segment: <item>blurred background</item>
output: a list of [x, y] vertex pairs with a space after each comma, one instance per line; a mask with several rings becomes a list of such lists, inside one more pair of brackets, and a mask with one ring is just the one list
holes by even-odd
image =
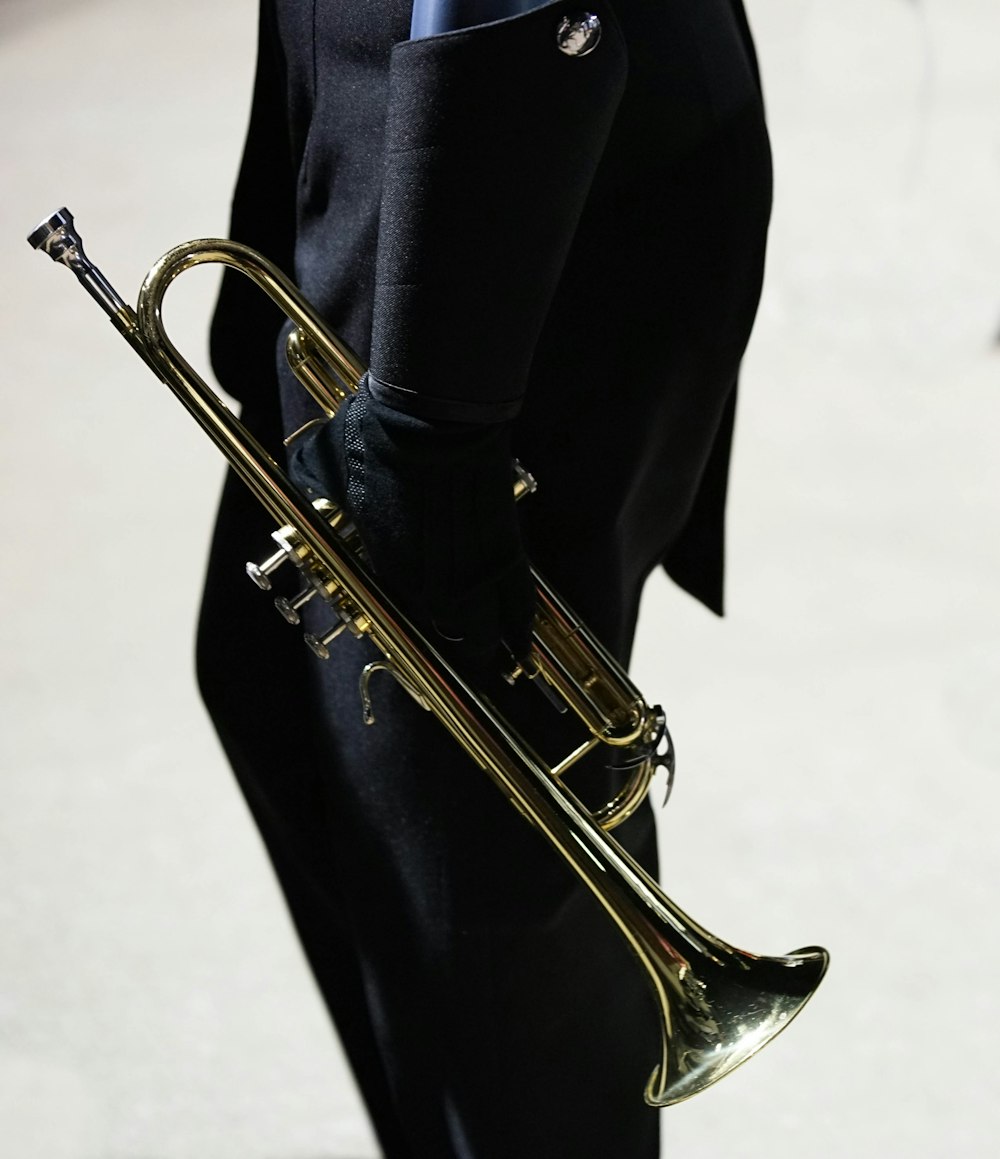
[[[998, 876], [1000, 621], [995, 595], [1000, 568], [1000, 349], [1000, 10], [994, 0], [747, 0], [764, 74], [776, 165], [776, 199], [765, 293], [743, 380], [732, 488], [727, 619], [718, 621], [655, 575], [645, 600], [634, 672], [641, 687], [666, 705], [680, 753], [679, 785], [661, 826], [666, 891], [720, 937], [763, 954], [820, 941], [833, 951], [831, 974], [792, 1032], [710, 1094], [663, 1113], [664, 1153], [685, 1159], [993, 1155], [1000, 1122], [994, 1079], [1000, 935], [991, 920]], [[247, 1], [0, 0], [0, 311], [4, 362], [0, 526], [6, 548], [0, 628], [0, 1152], [24, 1159], [374, 1159], [377, 1153], [242, 804], [194, 693], [192, 631], [222, 460], [66, 275], [29, 250], [23, 236], [60, 204], [74, 210], [90, 254], [128, 299], [158, 255], [180, 240], [222, 233], [248, 113], [257, 7]], [[198, 270], [170, 293], [170, 332], [191, 358], [201, 357], [216, 279]]]

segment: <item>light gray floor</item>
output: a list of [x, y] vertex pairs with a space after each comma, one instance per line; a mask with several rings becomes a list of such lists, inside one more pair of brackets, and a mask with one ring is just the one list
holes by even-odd
[[[667, 892], [722, 937], [764, 954], [822, 940], [835, 955], [829, 979], [793, 1031], [717, 1090], [663, 1114], [666, 1154], [705, 1158], [994, 1155], [1000, 1122], [994, 1082], [1000, 940], [994, 921], [1000, 764], [998, 571], [1000, 326], [1000, 8], [991, 0], [749, 0], [769, 95], [778, 187], [766, 292], [745, 375], [733, 485], [728, 619], [720, 624], [656, 578], [645, 602], [636, 670], [640, 683], [667, 705], [681, 752], [680, 785], [662, 826]], [[194, 695], [190, 662], [192, 622], [221, 463], [68, 277], [28, 250], [22, 236], [53, 207], [71, 205], [95, 258], [130, 299], [150, 262], [177, 240], [222, 232], [246, 116], [255, 29], [249, 1], [6, 0], [0, 4], [0, 302], [5, 372], [1, 466], [3, 567], [0, 865], [0, 1154], [26, 1159], [367, 1159], [376, 1153], [338, 1053], [312, 993], [255, 838]], [[201, 353], [214, 279], [194, 276], [171, 297], [172, 329], [184, 349]]]

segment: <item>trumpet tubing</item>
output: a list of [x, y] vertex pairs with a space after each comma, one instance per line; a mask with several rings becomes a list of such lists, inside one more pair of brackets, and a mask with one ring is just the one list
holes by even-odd
[[[286, 351], [290, 365], [327, 419], [358, 385], [365, 367], [278, 269], [250, 248], [223, 239], [194, 241], [171, 249], [150, 269], [133, 312], [85, 255], [70, 213], [61, 209], [31, 233], [29, 242], [72, 270], [126, 340], [188, 410], [277, 523], [276, 552], [247, 570], [260, 588], [270, 588], [272, 574], [290, 564], [303, 581], [299, 594], [277, 600], [279, 612], [294, 624], [304, 603], [319, 598], [331, 611], [330, 631], [306, 640], [321, 657], [342, 631], [371, 639], [383, 656], [360, 674], [365, 717], [372, 718], [368, 683], [376, 671], [388, 671], [444, 726], [591, 891], [630, 946], [650, 985], [661, 1031], [662, 1052], [644, 1092], [648, 1104], [662, 1107], [688, 1098], [732, 1071], [786, 1027], [813, 994], [828, 967], [828, 952], [815, 946], [777, 957], [758, 957], [725, 943], [687, 916], [608, 832], [641, 804], [657, 766], [672, 768], [673, 752], [661, 709], [648, 705], [627, 675], [551, 588], [536, 573], [537, 605], [530, 657], [509, 674], [510, 681], [533, 680], [566, 707], [581, 724], [581, 739], [560, 759], [546, 762], [442, 656], [379, 587], [362, 562], [357, 533], [333, 498], [307, 502], [279, 465], [178, 352], [162, 326], [161, 305], [168, 286], [185, 270], [207, 262], [230, 266], [252, 279], [294, 323]], [[583, 807], [563, 776], [579, 759], [603, 744], [623, 752], [629, 773], [616, 796], [596, 811]], [[516, 495], [533, 490], [533, 479], [520, 470], [514, 483]]]

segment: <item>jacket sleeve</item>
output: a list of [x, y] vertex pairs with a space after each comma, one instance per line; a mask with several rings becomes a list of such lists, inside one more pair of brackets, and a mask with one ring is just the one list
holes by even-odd
[[580, 15], [579, 6], [560, 0], [522, 15], [474, 28], [395, 45], [392, 55], [374, 301], [370, 389], [382, 402], [423, 419], [474, 422], [504, 421], [519, 410], [536, 340], [543, 324], [625, 84], [627, 61], [624, 41], [607, 2], [590, 7], [589, 34], [571, 25]]

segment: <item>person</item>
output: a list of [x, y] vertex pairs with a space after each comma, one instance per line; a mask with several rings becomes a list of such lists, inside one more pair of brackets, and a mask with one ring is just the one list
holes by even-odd
[[[770, 203], [770, 158], [754, 52], [740, 0], [557, 0], [469, 28], [412, 38], [410, 2], [261, 0], [259, 53], [248, 135], [233, 202], [232, 235], [276, 261], [372, 368], [356, 399], [317, 435], [292, 445], [291, 472], [304, 490], [335, 490], [357, 520], [372, 566], [390, 592], [483, 682], [523, 648], [532, 605], [525, 560], [529, 557], [623, 664], [628, 661], [643, 581], [661, 564], [684, 589], [721, 614], [724, 512], [737, 376], [759, 298]], [[658, 1115], [640, 1097], [660, 1045], [645, 982], [595, 901], [438, 725], [389, 679], [375, 689], [379, 724], [364, 726], [356, 689], [366, 646], [347, 639], [319, 662], [242, 576], [244, 559], [267, 546], [271, 520], [233, 478], [226, 482], [211, 553], [199, 631], [198, 666], [202, 694], [271, 858], [299, 937], [387, 1159], [550, 1157], [654, 1159], [659, 1149]], [[245, 279], [226, 273], [212, 329], [213, 367], [254, 431], [273, 447], [317, 413], [278, 355], [284, 319]], [[655, 832], [646, 806], [615, 833], [634, 856], [655, 872]], [[539, 479], [539, 492], [514, 507], [509, 483], [512, 453]], [[522, 710], [542, 735], [558, 733], [557, 719], [542, 699]], [[606, 798], [613, 771], [586, 769], [584, 794]]]

